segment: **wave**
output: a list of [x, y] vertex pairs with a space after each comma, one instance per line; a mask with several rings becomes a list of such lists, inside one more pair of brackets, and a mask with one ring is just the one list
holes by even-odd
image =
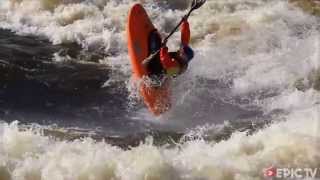
[[[121, 179], [227, 179], [263, 179], [263, 170], [272, 165], [278, 167], [318, 167], [320, 162], [318, 150], [320, 146], [318, 128], [314, 125], [319, 125], [318, 111], [319, 106], [312, 108], [298, 111], [285, 117], [285, 121], [275, 123], [268, 127], [248, 136], [246, 132], [236, 132], [226, 141], [217, 142], [213, 141], [206, 141], [200, 138], [189, 141], [181, 142], [172, 147], [167, 145], [155, 146], [151, 137], [137, 147], [133, 147], [128, 150], [123, 150], [104, 142], [97, 142], [90, 138], [86, 138], [72, 141], [60, 141], [50, 137], [41, 135], [37, 130], [20, 131], [16, 123], [1, 125], [0, 158], [2, 176], [17, 179]], [[208, 134], [211, 129], [206, 129]]]
[[[317, 89], [319, 82], [319, 38], [318, 17], [304, 11], [285, 0], [244, 0], [218, 1], [210, 0], [190, 17], [192, 32], [192, 46], [195, 50], [196, 54], [187, 71], [173, 82], [173, 107], [168, 113], [157, 119], [149, 115], [144, 108], [137, 105], [135, 99], [130, 101], [130, 93], [135, 93], [129, 79], [131, 73], [127, 53], [125, 35], [125, 24], [128, 10], [135, 1], [127, 0], [116, 1], [112, 0], [64, 0], [41, 1], [31, 0], [11, 0], [2, 2], [0, 10], [1, 28], [9, 29], [21, 35], [31, 35], [45, 37], [54, 44], [78, 43], [84, 50], [102, 52], [106, 57], [99, 56], [99, 65], [108, 65], [113, 71], [120, 71], [122, 75], [113, 76], [110, 81], [122, 82], [129, 93], [125, 99], [130, 111], [126, 115], [130, 122], [144, 124], [142, 132], [150, 130], [150, 126], [156, 126], [160, 131], [160, 138], [147, 133], [125, 143], [125, 149], [120, 143], [129, 137], [116, 137], [115, 144], [103, 135], [93, 136], [86, 132], [68, 140], [64, 138], [76, 132], [76, 130], [63, 134], [60, 140], [54, 128], [48, 128], [51, 133], [45, 134], [42, 127], [22, 130], [18, 123], [0, 124], [0, 175], [6, 179], [171, 179], [263, 179], [263, 169], [271, 166], [282, 167], [319, 167], [319, 129], [320, 96]], [[184, 1], [142, 2], [153, 21], [164, 36], [170, 30], [184, 13], [188, 4]], [[169, 42], [169, 48], [173, 49], [179, 44], [179, 34], [175, 34]], [[125, 130], [136, 127], [117, 119], [117, 124]], [[173, 135], [165, 134], [169, 127]], [[129, 132], [129, 136], [135, 136]]]

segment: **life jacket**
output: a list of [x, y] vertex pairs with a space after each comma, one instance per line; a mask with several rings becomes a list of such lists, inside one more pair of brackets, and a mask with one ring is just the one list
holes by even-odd
[[[149, 71], [151, 76], [152, 75], [161, 76], [163, 73], [170, 76], [176, 76], [182, 73], [186, 70], [188, 66], [188, 62], [192, 59], [193, 55], [193, 52], [191, 48], [188, 45], [190, 41], [190, 29], [189, 24], [187, 20], [185, 20], [180, 27], [181, 35], [181, 46], [182, 46], [181, 50], [183, 49], [184, 51], [184, 47], [188, 47], [189, 51], [191, 51], [192, 53], [192, 57], [189, 56], [190, 59], [187, 62], [180, 57], [179, 52], [168, 52], [168, 48], [166, 47], [161, 48], [159, 55], [155, 56], [155, 59], [159, 59], [161, 61], [151, 61], [151, 62], [148, 66]], [[154, 30], [151, 34], [150, 32], [149, 41], [149, 54], [150, 54], [156, 51], [161, 45], [161, 39], [160, 34], [156, 31], [158, 30]]]
[[188, 66], [188, 62], [187, 62], [180, 58], [179, 52], [166, 52], [168, 51], [166, 47], [164, 48], [162, 48], [160, 52], [160, 60], [162, 65], [165, 70], [165, 73], [169, 76], [176, 76], [182, 73], [186, 70]]

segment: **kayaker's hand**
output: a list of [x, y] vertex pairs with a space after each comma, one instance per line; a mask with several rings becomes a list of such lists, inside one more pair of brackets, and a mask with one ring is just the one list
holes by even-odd
[[164, 39], [162, 42], [162, 46], [165, 47], [167, 43], [167, 39]]
[[188, 16], [186, 15], [184, 16], [183, 16], [182, 20], [184, 21], [188, 21]]

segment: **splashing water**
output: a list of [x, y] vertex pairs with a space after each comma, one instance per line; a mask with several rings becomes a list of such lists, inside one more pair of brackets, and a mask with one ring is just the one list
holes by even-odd
[[[195, 49], [196, 54], [186, 73], [174, 80], [173, 87], [173, 108], [158, 120], [161, 125], [172, 126], [177, 133], [182, 130], [187, 133], [180, 141], [158, 146], [153, 136], [136, 146], [128, 149], [122, 149], [104, 141], [97, 141], [89, 137], [68, 141], [45, 135], [41, 128], [29, 128], [22, 130], [18, 123], [0, 123], [0, 179], [121, 179], [125, 180], [144, 179], [263, 179], [263, 169], [272, 165], [278, 167], [320, 167], [320, 117], [320, 94], [313, 85], [317, 83], [319, 67], [319, 18], [309, 14], [285, 0], [235, 0], [223, 1], [209, 0], [202, 8], [194, 12], [190, 19], [192, 38], [191, 46]], [[48, 38], [53, 44], [77, 43], [84, 49], [102, 51], [110, 56], [98, 60], [101, 64], [110, 66], [112, 70], [123, 72], [121, 75], [112, 77], [112, 81], [128, 82], [131, 74], [126, 45], [125, 26], [128, 9], [137, 1], [129, 0], [8, 0], [0, 3], [0, 28], [9, 29], [20, 35], [34, 35]], [[138, 1], [142, 2], [155, 25], [163, 35], [169, 32], [184, 13], [188, 5], [185, 1]], [[143, 107], [127, 114], [132, 121], [152, 119]], [[252, 131], [235, 127], [237, 122], [251, 122], [252, 126], [265, 121], [269, 123]], [[229, 134], [218, 140], [213, 140], [209, 137], [225, 128], [229, 122], [233, 128]], [[169, 49], [175, 49], [179, 43], [179, 32], [169, 42]], [[297, 82], [302, 82], [303, 90], [297, 87]]]

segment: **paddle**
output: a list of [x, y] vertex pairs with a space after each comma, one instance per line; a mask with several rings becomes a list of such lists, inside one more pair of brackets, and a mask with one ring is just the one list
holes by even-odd
[[[183, 17], [173, 30], [170, 33], [162, 42], [161, 47], [163, 47], [166, 43], [169, 38], [173, 35], [185, 19], [187, 19], [193, 11], [201, 7], [206, 1], [207, 0], [193, 0], [191, 4], [191, 7], [187, 14], [184, 16]], [[142, 61], [142, 63], [144, 66], [148, 64], [160, 51], [160, 49], [155, 52], [147, 57], [147, 58]]]

